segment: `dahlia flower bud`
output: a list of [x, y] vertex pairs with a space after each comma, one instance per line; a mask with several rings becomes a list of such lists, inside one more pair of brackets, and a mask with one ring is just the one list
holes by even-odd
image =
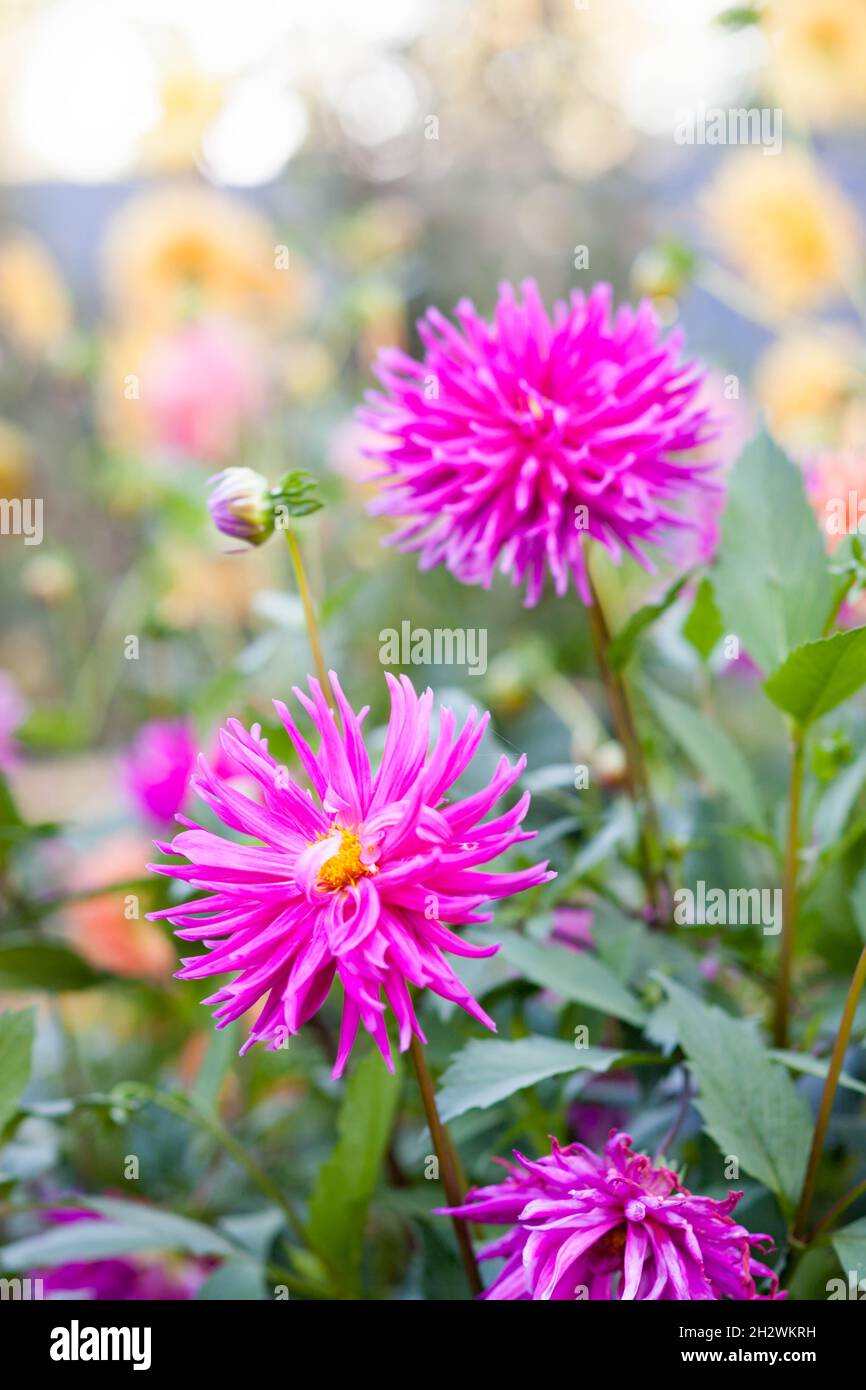
[[208, 503], [210, 514], [218, 530], [227, 536], [247, 542], [252, 545], [259, 545], [269, 538], [274, 529], [274, 501], [265, 477], [249, 467], [235, 467], [225, 469], [211, 480], [215, 486]]
[[285, 529], [289, 518], [305, 516], [321, 508], [322, 504], [316, 495], [316, 480], [303, 470], [288, 472], [274, 488], [269, 488], [266, 478], [254, 470], [246, 467], [229, 467], [210, 480], [217, 485], [208, 502], [212, 518], [218, 530], [233, 538], [245, 541], [252, 545], [260, 545], [271, 536], [276, 529]]

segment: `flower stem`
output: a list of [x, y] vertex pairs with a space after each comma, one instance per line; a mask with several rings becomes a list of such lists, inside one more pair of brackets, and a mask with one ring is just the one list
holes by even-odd
[[834, 1225], [838, 1218], [856, 1202], [861, 1196], [866, 1195], [866, 1179], [863, 1179], [839, 1199], [814, 1228], [809, 1238], [809, 1242], [813, 1241], [826, 1230]]
[[291, 557], [299, 593], [303, 607], [310, 645], [319, 682], [328, 703], [333, 706], [333, 699], [324, 658], [315, 610], [298, 541], [291, 529], [286, 529], [286, 538]]
[[592, 603], [588, 609], [589, 624], [596, 660], [606, 694], [617, 738], [623, 749], [626, 762], [626, 783], [638, 815], [640, 864], [649, 906], [652, 912], [651, 926], [657, 928], [663, 924], [669, 912], [672, 899], [665, 872], [657, 866], [657, 848], [660, 843], [660, 824], [652, 795], [642, 747], [625, 685], [621, 677], [612, 667], [609, 660], [610, 633], [601, 602], [592, 578], [588, 575]]
[[[860, 996], [866, 981], [866, 947], [864, 947], [854, 971], [836, 1037], [818, 1111], [801, 1195], [793, 1229], [793, 1240], [803, 1242], [834, 1099]], [[856, 1188], [852, 1200], [860, 1193]]]
[[[423, 1049], [418, 1039], [413, 1036], [410, 1049], [425, 1113], [437, 1156], [449, 1205], [458, 1207], [462, 1202], [465, 1189], [458, 1158], [447, 1131], [439, 1116], [432, 1082]], [[334, 702], [323, 654], [321, 641], [313, 603], [300, 549], [292, 530], [286, 530], [286, 537], [303, 606], [310, 644], [320, 684], [328, 704], [333, 708]], [[466, 1222], [453, 1217], [458, 1246], [473, 1296], [482, 1293], [482, 1287]]]
[[[426, 1118], [438, 1159], [440, 1171], [448, 1202], [451, 1207], [461, 1206], [464, 1196], [449, 1135], [439, 1116], [433, 1085], [422, 1045], [413, 1034], [410, 1045], [410, 1050]], [[483, 1286], [480, 1279], [467, 1223], [462, 1218], [452, 1217], [456, 1238], [467, 1279], [473, 1296], [480, 1294]]]
[[804, 766], [804, 738], [801, 728], [795, 728], [792, 745], [792, 760], [783, 884], [783, 921], [773, 1029], [776, 1048], [787, 1048], [789, 1036], [789, 1021], [792, 963], [795, 944], [798, 903], [797, 894], [800, 807]]

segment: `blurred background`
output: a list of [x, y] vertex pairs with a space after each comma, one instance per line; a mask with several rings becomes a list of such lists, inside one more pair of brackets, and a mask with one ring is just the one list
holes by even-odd
[[[379, 632], [401, 625], [486, 628], [488, 669], [412, 671], [462, 707], [475, 698], [492, 708], [498, 736], [543, 769], [594, 760], [603, 786], [621, 773], [584, 682], [588, 641], [577, 597], [527, 610], [503, 580], [487, 595], [381, 547], [388, 527], [370, 518], [355, 408], [371, 385], [376, 350], [395, 343], [416, 351], [415, 321], [429, 303], [448, 313], [464, 294], [489, 313], [500, 281], [536, 277], [547, 300], [610, 279], [620, 300], [647, 296], [712, 369], [710, 390], [728, 419], [717, 453], [721, 477], [760, 417], [802, 464], [815, 504], [864, 480], [863, 229], [866, 216], [866, 5], [859, 0], [782, 0], [731, 9], [711, 0], [316, 0], [248, 0], [240, 7], [189, 0], [3, 0], [0, 24], [0, 497], [44, 501], [42, 543], [0, 535], [0, 758], [9, 786], [1, 860], [9, 930], [48, 925], [56, 954], [12, 958], [0, 984], [94, 982], [87, 969], [130, 982], [127, 991], [84, 990], [46, 1008], [45, 1067], [65, 1066], [72, 1091], [132, 1076], [196, 1077], [211, 1034], [192, 988], [171, 981], [177, 951], [167, 932], [143, 920], [153, 898], [142, 868], [186, 794], [163, 769], [191, 768], [195, 749], [214, 750], [217, 725], [229, 714], [271, 722], [270, 701], [307, 676], [308, 647], [285, 546], [231, 554], [207, 517], [207, 479], [227, 464], [247, 464], [275, 480], [292, 467], [315, 475], [325, 507], [301, 526], [312, 586], [321, 604], [327, 651], [353, 701], [383, 714]], [[780, 150], [682, 140], [683, 113], [738, 106], [783, 113]], [[58, 1145], [80, 1146], [64, 1177], [111, 1188], [117, 1147], [86, 1125], [64, 1138], [40, 1129], [21, 1163], [37, 1178], [59, 1164]], [[251, 1060], [245, 1086], [264, 1086], [260, 1142], [282, 1152], [291, 1115], [269, 1127], [274, 1085], [293, 1091], [272, 1057]], [[748, 681], [731, 680], [727, 698], [757, 761], [772, 766], [777, 750], [749, 703]], [[629, 567], [603, 581], [618, 619], [666, 585]], [[167, 1130], [155, 1198], [184, 1189], [182, 1136]], [[706, 562], [716, 541], [716, 506], [670, 570]], [[537, 824], [562, 823], [555, 773], [537, 804]], [[306, 1113], [301, 1169], [317, 1164], [316, 1110]]]
[[[299, 612], [279, 550], [229, 557], [206, 519], [206, 478], [227, 463], [246, 463], [272, 476], [298, 466], [314, 472], [330, 505], [308, 535], [316, 591], [327, 596], [330, 658], [363, 681], [378, 669], [378, 631], [405, 618], [489, 626], [488, 700], [509, 689], [518, 646], [531, 666], [539, 632], [557, 636], [556, 604], [526, 616], [504, 584], [489, 597], [435, 574], [419, 585], [414, 562], [379, 548], [383, 532], [365, 517], [364, 467], [353, 417], [380, 345], [415, 345], [413, 321], [430, 302], [447, 312], [464, 293], [489, 311], [500, 279], [536, 276], [548, 298], [608, 278], [621, 298], [651, 294], [664, 320], [684, 324], [690, 347], [712, 364], [731, 427], [720, 451], [729, 462], [762, 411], [781, 439], [804, 457], [863, 446], [861, 212], [866, 194], [863, 140], [866, 18], [861, 0], [817, 0], [726, 11], [712, 0], [507, 1], [301, 4], [251, 0], [240, 16], [205, 3], [78, 0], [31, 4], [3, 4], [0, 242], [0, 493], [44, 498], [43, 543], [0, 537], [3, 619], [0, 662], [15, 682], [20, 738], [41, 760], [15, 771], [26, 807], [81, 822], [105, 812], [114, 787], [106, 762], [149, 712], [191, 712], [205, 728], [242, 686], [246, 699], [284, 689], [308, 663]], [[751, 105], [784, 111], [782, 152], [682, 143], [675, 133], [684, 111]], [[139, 636], [141, 659], [126, 659], [121, 637]]]

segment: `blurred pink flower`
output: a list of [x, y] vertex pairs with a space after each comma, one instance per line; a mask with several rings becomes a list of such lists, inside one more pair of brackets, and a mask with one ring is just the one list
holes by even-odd
[[23, 721], [27, 714], [28, 707], [11, 676], [0, 669], [0, 772], [6, 773], [12, 770], [18, 759], [18, 746], [14, 736], [15, 731]]
[[852, 450], [821, 453], [807, 463], [804, 470], [807, 492], [829, 551], [835, 550], [845, 534], [852, 530], [857, 532], [861, 519], [863, 524], [861, 535], [866, 536], [866, 452]]
[[[215, 1261], [148, 1253], [67, 1262], [47, 1269], [29, 1271], [29, 1278], [42, 1280], [43, 1294], [54, 1299], [87, 1299], [95, 1301], [173, 1301], [193, 1299], [213, 1266]], [[104, 1219], [99, 1213], [80, 1208], [60, 1208], [48, 1213], [49, 1220], [60, 1224], [75, 1223], [101, 1223]]]
[[[804, 466], [804, 473], [807, 493], [825, 540], [825, 545], [832, 555], [846, 534], [858, 534], [866, 544], [866, 452], [855, 450], [841, 450], [817, 455]], [[866, 621], [866, 596], [862, 596], [854, 602], [844, 604], [838, 617], [843, 626], [855, 625]]]
[[165, 825], [179, 813], [185, 801], [190, 778], [194, 770], [198, 748], [192, 726], [184, 719], [150, 721], [141, 726], [122, 762], [123, 779], [127, 790], [139, 812], [152, 821]]
[[611, 287], [599, 283], [588, 296], [578, 290], [547, 314], [534, 281], [526, 281], [521, 304], [510, 285], [502, 285], [493, 321], [487, 324], [466, 299], [456, 306], [457, 328], [433, 307], [417, 325], [426, 355], [419, 363], [397, 348], [380, 352], [375, 370], [386, 391], [370, 393], [358, 417], [379, 436], [366, 451], [380, 462], [382, 493], [371, 510], [408, 521], [392, 540], [404, 550], [420, 550], [422, 570], [443, 564], [462, 582], [490, 587], [496, 566], [516, 585], [526, 583], [526, 605], [537, 603], [549, 570], [558, 596], [566, 594], [570, 575], [585, 602], [590, 601], [584, 544], [587, 537], [598, 540], [617, 561], [625, 549], [651, 572], [655, 569], [643, 546], [661, 544], [671, 531], [694, 523], [667, 503], [683, 503], [694, 490], [713, 486], [704, 476], [716, 465], [693, 454], [718, 432], [711, 411], [698, 402], [704, 373], [696, 363], [680, 360], [684, 334], [677, 330], [665, 339], [650, 303], [613, 312]]
[[266, 375], [262, 356], [254, 339], [236, 326], [211, 320], [181, 326], [172, 336], [162, 339], [152, 350], [142, 368], [141, 397], [155, 441], [161, 448], [210, 462], [226, 460], [237, 452], [245, 429], [260, 417], [266, 402]]
[[591, 909], [559, 905], [553, 909], [552, 920], [551, 941], [568, 946], [577, 951], [593, 949], [594, 943], [592, 934], [593, 914]]
[[720, 539], [722, 515], [726, 504], [727, 475], [755, 431], [754, 413], [749, 403], [730, 394], [731, 378], [722, 376], [718, 369], [711, 369], [705, 376], [696, 403], [709, 412], [718, 425], [718, 434], [712, 444], [716, 470], [707, 481], [714, 485], [691, 490], [684, 499], [682, 513], [692, 524], [690, 528], [681, 529], [672, 535], [666, 551], [666, 561], [677, 571], [705, 568], [714, 558]]
[[235, 971], [235, 977], [204, 1002], [217, 1005], [217, 1027], [225, 1027], [263, 999], [262, 1011], [241, 1051], [261, 1040], [275, 1051], [324, 1005], [336, 973], [344, 989], [342, 1025], [334, 1076], [342, 1074], [361, 1022], [392, 1068], [385, 1012], [389, 1003], [398, 1021], [400, 1051], [407, 1049], [413, 1034], [424, 1041], [409, 990], [410, 984], [452, 1001], [492, 1029], [495, 1025], [452, 970], [444, 953], [476, 958], [494, 954], [496, 945], [472, 946], [448, 928], [489, 919], [478, 911], [487, 902], [519, 892], [551, 878], [544, 863], [512, 873], [473, 872], [517, 843], [534, 837], [520, 828], [529, 804], [528, 794], [492, 821], [482, 819], [519, 778], [526, 759], [512, 766], [502, 757], [490, 784], [470, 797], [449, 799], [445, 795], [473, 760], [489, 720], [472, 709], [461, 732], [451, 711], [441, 708], [438, 736], [429, 744], [433, 691], [418, 696], [408, 678], [387, 676], [392, 708], [379, 769], [374, 775], [360, 729], [367, 709], [356, 716], [331, 672], [340, 724], [315, 680], [310, 680], [311, 699], [296, 687], [294, 693], [321, 737], [319, 751], [313, 752], [282, 702], [274, 705], [314, 791], [305, 790], [272, 756], [257, 724], [249, 732], [233, 719], [222, 734], [223, 747], [262, 788], [261, 806], [220, 778], [203, 759], [191, 785], [225, 826], [252, 839], [243, 843], [215, 834], [182, 817], [186, 830], [160, 849], [188, 860], [188, 865], [150, 865], [154, 871], [209, 890], [207, 895], [153, 914], [172, 921], [181, 939], [205, 943], [206, 952], [185, 959], [178, 978], [196, 980]]

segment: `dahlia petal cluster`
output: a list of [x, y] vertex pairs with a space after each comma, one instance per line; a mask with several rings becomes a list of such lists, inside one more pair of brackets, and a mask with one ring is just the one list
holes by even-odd
[[591, 602], [584, 546], [588, 537], [598, 540], [617, 561], [625, 550], [652, 571], [644, 546], [662, 541], [667, 530], [693, 524], [669, 502], [687, 500], [695, 489], [712, 489], [713, 460], [680, 457], [704, 446], [717, 432], [712, 409], [699, 399], [705, 375], [697, 363], [681, 360], [682, 332], [664, 337], [650, 303], [613, 310], [611, 286], [599, 283], [588, 296], [577, 290], [547, 313], [534, 280], [522, 284], [522, 303], [508, 283], [501, 287], [493, 322], [486, 322], [467, 299], [456, 306], [457, 327], [432, 307], [417, 326], [426, 355], [419, 363], [397, 348], [380, 352], [375, 370], [385, 392], [370, 392], [358, 418], [378, 436], [365, 452], [380, 463], [381, 496], [371, 505], [374, 512], [408, 519], [391, 540], [404, 550], [419, 551], [422, 570], [443, 564], [462, 582], [490, 587], [496, 566], [517, 585], [526, 584], [526, 605], [537, 603], [549, 570], [557, 595], [565, 594], [571, 576], [584, 602]]
[[[579, 1144], [562, 1147], [553, 1139], [551, 1153], [534, 1162], [516, 1153], [517, 1165], [509, 1164], [506, 1181], [470, 1191], [465, 1204], [452, 1213], [476, 1222], [508, 1225], [507, 1233], [481, 1250], [481, 1259], [502, 1258], [505, 1266], [482, 1296], [494, 1300], [568, 1300], [578, 1298], [607, 1301], [752, 1300], [780, 1298], [777, 1276], [754, 1256], [751, 1249], [770, 1237], [751, 1234], [729, 1215], [743, 1194], [731, 1191], [723, 1201], [690, 1194], [670, 1169], [655, 1166], [648, 1156], [634, 1153], [627, 1133], [612, 1131], [601, 1156]], [[758, 1293], [755, 1278], [769, 1279], [770, 1293]]]
[[400, 1051], [407, 1049], [413, 1033], [424, 1042], [408, 987], [425, 988], [456, 1003], [489, 1028], [496, 1027], [452, 970], [445, 953], [474, 958], [492, 955], [498, 947], [472, 945], [455, 934], [452, 926], [488, 920], [481, 906], [548, 880], [546, 863], [511, 873], [482, 873], [478, 869], [533, 833], [520, 830], [530, 800], [526, 794], [509, 810], [486, 821], [485, 816], [518, 779], [526, 761], [502, 758], [488, 786], [468, 797], [449, 799], [447, 793], [475, 756], [489, 719], [472, 710], [459, 732], [452, 711], [440, 708], [438, 734], [431, 744], [432, 690], [418, 696], [408, 678], [388, 676], [391, 710], [381, 760], [374, 774], [361, 730], [366, 708], [357, 716], [331, 673], [339, 720], [317, 681], [310, 679], [311, 698], [297, 688], [293, 692], [321, 738], [314, 753], [283, 703], [274, 703], [311, 787], [304, 789], [272, 755], [258, 725], [248, 731], [234, 719], [221, 734], [224, 750], [258, 786], [261, 804], [231, 785], [202, 759], [190, 785], [226, 827], [249, 839], [241, 844], [178, 816], [185, 829], [161, 850], [186, 858], [188, 864], [148, 866], [205, 891], [207, 895], [153, 915], [170, 919], [182, 939], [205, 943], [208, 952], [185, 959], [178, 978], [195, 980], [232, 972], [235, 977], [204, 1002], [215, 1005], [216, 1026], [226, 1026], [260, 1002], [262, 1009], [242, 1050], [260, 1040], [276, 1050], [323, 1006], [336, 975], [345, 991], [335, 1076], [341, 1075], [361, 1023], [392, 1067], [386, 1019], [388, 1004], [398, 1022]]

